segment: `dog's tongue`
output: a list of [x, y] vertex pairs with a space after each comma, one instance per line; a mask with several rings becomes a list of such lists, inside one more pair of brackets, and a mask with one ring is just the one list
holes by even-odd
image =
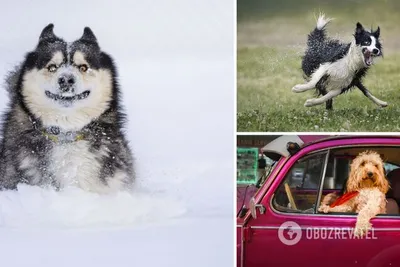
[[370, 51], [366, 50], [364, 53], [365, 62], [368, 66], [372, 65], [373, 61], [372, 55]]

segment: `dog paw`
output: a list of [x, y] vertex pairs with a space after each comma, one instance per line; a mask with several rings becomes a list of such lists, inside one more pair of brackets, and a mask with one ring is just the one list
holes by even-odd
[[304, 105], [306, 107], [310, 107], [315, 105], [314, 99], [310, 99], [306, 100], [306, 101]]
[[372, 227], [371, 223], [368, 221], [364, 221], [365, 220], [361, 221], [357, 221], [354, 231], [354, 235], [358, 237], [363, 237]]
[[388, 105], [388, 103], [383, 101], [381, 101], [380, 106], [383, 107], [387, 107]]
[[322, 204], [318, 209], [318, 211], [324, 213], [328, 213], [330, 208], [328, 205]]
[[292, 92], [298, 93], [302, 92], [302, 85], [301, 84], [297, 84], [299, 85], [295, 85], [292, 89]]

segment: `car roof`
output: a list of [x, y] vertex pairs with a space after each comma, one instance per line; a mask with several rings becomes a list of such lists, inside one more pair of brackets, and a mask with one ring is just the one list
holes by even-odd
[[268, 156], [277, 160], [278, 156], [282, 156], [287, 157], [290, 155], [286, 145], [290, 142], [298, 144], [301, 149], [309, 145], [331, 140], [347, 139], [362, 138], [375, 138], [379, 137], [384, 138], [394, 138], [398, 139], [400, 136], [379, 136], [357, 135], [282, 135], [269, 143], [262, 148], [261, 151]]

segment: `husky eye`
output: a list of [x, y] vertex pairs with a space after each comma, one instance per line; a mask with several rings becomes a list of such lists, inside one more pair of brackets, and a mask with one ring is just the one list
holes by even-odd
[[57, 70], [57, 66], [54, 64], [52, 64], [47, 67], [47, 68], [49, 72], [55, 72]]
[[84, 64], [83, 64], [79, 66], [79, 70], [82, 72], [86, 72], [88, 70], [88, 66]]
[[369, 42], [368, 41], [364, 41], [363, 44], [364, 45], [369, 45]]

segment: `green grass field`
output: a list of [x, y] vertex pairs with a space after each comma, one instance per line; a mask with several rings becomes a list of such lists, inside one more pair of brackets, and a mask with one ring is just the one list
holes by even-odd
[[[296, 6], [297, 1], [238, 1], [237, 86], [237, 128], [238, 132], [311, 131], [352, 131], [400, 131], [400, 49], [400, 37], [398, 36], [400, 19], [396, 12], [400, 7], [400, 1], [363, 1], [363, 10], [358, 9], [360, 1], [302, 1], [302, 5]], [[313, 90], [298, 94], [292, 93], [291, 88], [296, 84], [305, 82], [300, 68], [307, 35], [315, 26], [315, 15], [321, 11], [336, 19], [327, 28], [329, 36], [339, 38], [345, 41], [350, 41], [357, 21], [363, 23], [366, 28], [380, 26], [382, 42], [384, 47], [384, 58], [377, 60], [364, 81], [367, 88], [378, 98], [389, 103], [387, 108], [379, 108], [357, 89], [335, 98], [332, 111], [325, 111], [325, 105], [308, 108], [304, 107], [305, 100], [315, 97]]]

